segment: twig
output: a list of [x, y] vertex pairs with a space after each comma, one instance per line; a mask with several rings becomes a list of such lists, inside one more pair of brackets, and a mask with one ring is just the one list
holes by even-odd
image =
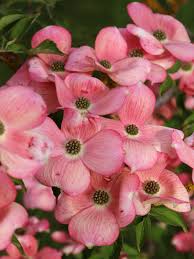
[[175, 88], [174, 87], [170, 89], [165, 93], [163, 93], [165, 94], [157, 99], [155, 108], [157, 109], [159, 108], [170, 100], [173, 96], [175, 92]]

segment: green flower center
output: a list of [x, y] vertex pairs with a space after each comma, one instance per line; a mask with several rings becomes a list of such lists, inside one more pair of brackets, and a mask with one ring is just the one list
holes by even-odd
[[187, 63], [185, 62], [181, 64], [181, 66], [182, 70], [187, 71], [191, 70], [192, 68], [192, 63]]
[[64, 63], [61, 61], [57, 61], [53, 62], [53, 64], [51, 66], [51, 70], [55, 72], [63, 72], [64, 70]]
[[65, 144], [65, 149], [68, 154], [72, 155], [76, 155], [80, 153], [81, 149], [81, 144], [79, 140], [73, 139], [69, 141]]
[[4, 125], [0, 120], [0, 135], [3, 135], [5, 131], [5, 129]]
[[109, 200], [109, 196], [108, 193], [102, 190], [97, 190], [93, 195], [93, 199], [94, 203], [98, 205], [102, 205], [107, 204]]
[[130, 52], [129, 56], [130, 54], [130, 57], [143, 57], [144, 55], [142, 50], [138, 48], [134, 49]]
[[84, 97], [80, 97], [76, 100], [75, 104], [77, 108], [77, 109], [84, 110], [88, 109], [90, 105], [90, 101], [86, 98]]
[[159, 184], [155, 181], [148, 181], [144, 183], [144, 191], [147, 193], [152, 195], [158, 193], [160, 189], [160, 188]]
[[126, 132], [130, 135], [137, 135], [139, 131], [138, 127], [136, 125], [132, 124], [128, 125], [125, 127]]
[[165, 32], [164, 32], [160, 30], [157, 30], [153, 32], [153, 35], [157, 40], [162, 41], [166, 39], [167, 38]]
[[112, 68], [111, 67], [111, 63], [109, 61], [105, 60], [101, 60], [100, 63], [101, 65], [108, 69]]

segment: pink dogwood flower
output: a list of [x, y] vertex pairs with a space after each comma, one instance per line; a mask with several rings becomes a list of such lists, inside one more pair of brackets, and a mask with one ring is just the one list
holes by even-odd
[[48, 186], [57, 186], [70, 195], [75, 195], [79, 194], [87, 189], [90, 182], [90, 170], [92, 170], [106, 176], [110, 176], [118, 171], [122, 165], [123, 159], [122, 139], [116, 131], [112, 130], [100, 130], [99, 124], [92, 120], [88, 125], [83, 124], [78, 127], [69, 129], [67, 123], [63, 123], [62, 127], [62, 131], [59, 130], [52, 120], [47, 119], [42, 130], [43, 131], [52, 139], [55, 144], [53, 151], [45, 166], [37, 172], [36, 176], [40, 182]]
[[34, 79], [30, 77], [30, 75], [28, 67], [28, 61], [26, 61], [16, 72], [6, 83], [7, 86], [23, 86], [28, 88], [28, 87], [32, 89], [42, 97], [46, 104], [47, 105], [48, 113], [52, 113], [56, 111], [59, 107], [59, 105], [56, 93], [55, 83], [53, 82], [39, 82], [32, 80]]
[[22, 246], [25, 254], [30, 257], [32, 257], [36, 255], [38, 250], [38, 241], [33, 235], [25, 234], [26, 235], [17, 236], [18, 238], [18, 240]]
[[68, 234], [63, 231], [57, 230], [59, 231], [54, 231], [51, 235], [52, 240], [56, 242], [61, 244], [65, 243], [68, 239]]
[[56, 249], [48, 247], [45, 247], [41, 249], [36, 255], [34, 259], [46, 259], [44, 258], [50, 259], [54, 259], [52, 258], [58, 259], [62, 259], [62, 254], [61, 252], [56, 250]]
[[[0, 207], [1, 211], [0, 216], [0, 250], [2, 250], [6, 248], [6, 247], [11, 241], [12, 234], [14, 233], [15, 229], [23, 226], [27, 219], [27, 214], [26, 212], [19, 204], [13, 203], [16, 197], [16, 190], [15, 186], [9, 177], [2, 171], [0, 171]], [[22, 217], [14, 219], [15, 215], [17, 217]]]
[[25, 185], [27, 189], [27, 190], [24, 194], [23, 199], [25, 207], [29, 209], [29, 208], [33, 209], [37, 208], [42, 210], [45, 211], [52, 211], [54, 208], [56, 204], [56, 200], [54, 195], [53, 194], [52, 189], [48, 187], [43, 185], [37, 181], [35, 177], [29, 177], [24, 179], [23, 180]]
[[44, 127], [44, 121], [41, 125], [31, 130], [26, 131], [25, 134], [27, 134], [28, 140], [28, 142], [26, 146], [26, 155], [27, 157], [25, 158], [15, 153], [9, 151], [3, 148], [0, 148], [0, 158], [2, 169], [3, 167], [6, 172], [6, 173], [15, 178], [23, 179], [30, 178], [28, 179], [33, 178], [34, 175], [37, 171], [41, 167], [46, 163], [50, 155], [53, 148], [54, 148], [54, 144], [49, 138], [44, 135], [44, 133], [40, 134], [40, 128]]
[[108, 182], [101, 176], [94, 174], [91, 177], [91, 184], [87, 191], [75, 197], [68, 196], [64, 192], [59, 198], [55, 213], [56, 219], [63, 224], [69, 224], [69, 235], [75, 240], [89, 247], [95, 246], [110, 245], [115, 242], [119, 234], [119, 229], [126, 226], [132, 222], [135, 217], [135, 212], [133, 200], [133, 194], [139, 187], [139, 181], [138, 176], [126, 173], [122, 173], [112, 181]]
[[28, 149], [31, 138], [26, 132], [31, 129], [36, 127], [42, 123], [46, 117], [47, 112], [45, 103], [40, 96], [30, 89], [20, 86], [16, 87], [4, 87], [0, 89], [0, 97], [1, 101], [0, 106], [0, 147], [16, 154], [24, 157], [28, 157]]
[[131, 33], [136, 36], [140, 39], [140, 43], [143, 49], [147, 52], [152, 55], [160, 55], [167, 51], [169, 52], [176, 58], [183, 61], [192, 61], [194, 58], [194, 45], [190, 41], [189, 37], [184, 26], [177, 20], [173, 17], [168, 15], [156, 14], [153, 13], [152, 10], [145, 5], [137, 2], [132, 3], [128, 4], [127, 9], [129, 15], [135, 24], [129, 24], [126, 29]]
[[151, 90], [148, 87], [141, 83], [137, 84], [128, 88], [129, 94], [125, 99], [124, 103], [122, 107], [118, 112], [120, 121], [103, 119], [103, 122], [106, 128], [111, 128], [117, 130], [121, 135], [123, 139], [125, 153], [125, 157], [124, 161], [130, 168], [133, 172], [137, 170], [145, 170], [152, 167], [156, 163], [158, 156], [158, 152], [164, 152], [170, 155], [173, 150], [171, 147], [172, 142], [171, 138], [173, 129], [161, 126], [148, 124], [148, 123], [151, 118], [155, 105], [155, 97]]
[[180, 69], [175, 73], [171, 75], [173, 79], [179, 79], [179, 88], [188, 95], [190, 96], [194, 96], [194, 63], [192, 62], [188, 63], [183, 63]]
[[83, 46], [79, 48], [73, 50], [70, 55], [65, 66], [66, 70], [76, 72], [92, 72], [96, 70], [105, 73], [115, 82], [120, 85], [131, 85], [136, 83], [140, 81], [144, 81], [146, 80], [151, 68], [150, 66], [150, 62], [144, 59], [140, 58], [131, 58], [127, 57], [127, 53], [128, 49], [127, 44], [120, 32], [116, 27], [106, 27], [101, 30], [98, 34], [96, 38], [95, 45], [95, 49], [87, 46]]
[[150, 72], [147, 77], [147, 81], [148, 79], [152, 84], [159, 83], [163, 82], [165, 80], [167, 73], [166, 74], [166, 69], [170, 68], [175, 62], [175, 60], [169, 55], [162, 55], [158, 57], [151, 55], [144, 50], [141, 46], [139, 38], [138, 38], [132, 34], [126, 29], [121, 27], [120, 31], [127, 43], [128, 49], [128, 57], [135, 58], [133, 57], [145, 58], [145, 59], [150, 61], [151, 68]]
[[4, 171], [0, 170], [0, 209], [2, 209], [8, 206], [15, 200], [16, 196], [16, 190], [15, 186], [11, 180], [5, 173]]
[[28, 217], [26, 210], [19, 204], [14, 202], [12, 204], [0, 211], [0, 250], [4, 250], [11, 242], [12, 236], [16, 229], [21, 228], [27, 223]]
[[192, 181], [190, 173], [186, 172], [182, 172], [178, 174], [179, 179], [180, 179], [184, 186], [186, 186], [192, 183]]
[[[60, 259], [62, 258], [62, 254], [61, 252], [49, 247], [45, 247], [38, 251], [38, 245], [37, 240], [32, 236], [28, 235], [25, 235], [18, 237], [18, 241], [19, 240], [26, 255], [26, 257], [28, 257], [32, 259], [51, 259], [53, 258]], [[6, 252], [10, 255], [6, 258], [9, 259], [22, 259], [24, 258], [16, 247], [12, 244], [6, 249]]]
[[167, 163], [166, 160], [166, 156], [160, 153], [157, 163], [150, 169], [142, 171], [137, 171], [135, 174], [138, 176], [141, 183], [141, 186], [138, 192], [138, 197], [136, 201], [136, 208], [137, 214], [142, 215], [147, 214], [150, 210], [152, 204], [162, 204], [171, 209], [180, 212], [187, 212], [191, 209], [190, 205], [188, 192], [181, 182], [178, 176], [174, 173], [166, 169], [165, 168]]
[[41, 165], [39, 162], [34, 159], [28, 158], [24, 158], [18, 155], [8, 151], [4, 149], [0, 149], [0, 159], [2, 168], [6, 171], [6, 173], [12, 177], [16, 178], [21, 179], [31, 176], [33, 176], [40, 167]]
[[67, 118], [68, 124], [72, 124], [72, 126], [78, 125], [88, 120], [86, 119], [91, 116], [95, 117], [98, 115], [104, 115], [113, 113], [119, 110], [121, 107], [127, 94], [127, 89], [124, 87], [118, 87], [110, 90], [98, 79], [85, 74], [78, 74], [72, 73], [66, 77], [64, 81], [56, 76], [56, 80], [55, 80], [58, 98], [61, 105], [65, 109], [64, 114], [64, 118]]
[[[172, 67], [176, 60], [174, 57], [173, 57], [168, 53], [164, 53], [160, 55], [155, 56], [150, 54], [143, 49], [140, 43], [140, 39], [136, 36], [132, 34], [125, 28], [121, 28], [120, 30], [128, 45], [128, 55], [131, 57], [143, 57], [149, 60], [154, 64], [158, 65], [165, 69], [165, 70], [171, 67]], [[162, 70], [161, 73], [162, 75]]]
[[25, 225], [26, 234], [33, 235], [35, 235], [37, 233], [48, 231], [50, 227], [50, 223], [49, 223], [48, 219], [44, 218], [46, 219], [40, 219], [34, 216], [28, 219], [28, 222], [26, 226]]
[[173, 132], [172, 137], [173, 141], [172, 143], [172, 147], [175, 149], [178, 156], [181, 161], [186, 164], [190, 166], [193, 170], [192, 179], [194, 183], [194, 132], [189, 138], [185, 139], [185, 143], [183, 140], [184, 136], [184, 134], [180, 134], [180, 132]]
[[71, 238], [70, 237], [68, 234], [62, 231], [54, 231], [51, 236], [54, 241], [61, 244], [64, 244], [64, 248], [63, 246], [62, 251], [65, 255], [75, 254], [74, 255], [81, 253], [85, 248], [86, 247], [82, 244], [77, 242]]
[[65, 244], [65, 245], [62, 250], [63, 253], [67, 256], [71, 254], [76, 255], [81, 253], [85, 249], [85, 245], [79, 243], [71, 239]]
[[194, 232], [194, 200], [191, 196], [190, 202], [191, 206], [191, 211], [184, 213], [183, 212], [183, 217], [187, 224], [190, 228], [190, 230], [193, 234]]
[[187, 252], [193, 252], [194, 254], [194, 238], [193, 233], [189, 232], [185, 233], [184, 232], [180, 232], [176, 234], [175, 235], [172, 240], [172, 245], [174, 245], [177, 251], [180, 252], [184, 253]]
[[53, 74], [57, 74], [63, 77], [65, 76], [65, 70], [64, 68], [66, 60], [71, 48], [71, 35], [68, 30], [60, 26], [52, 25], [50, 26], [44, 27], [44, 28], [35, 33], [33, 37], [31, 42], [32, 48], [36, 48], [39, 44], [46, 40], [49, 40], [54, 42], [59, 50], [63, 53], [63, 55], [49, 54], [38, 54], [38, 57], [34, 57], [32, 58], [28, 61], [29, 71], [31, 77], [34, 81], [41, 82], [46, 82], [53, 81], [54, 79]]
[[184, 104], [186, 109], [193, 110], [194, 110], [194, 96], [186, 96], [186, 99]]
[[5, 258], [8, 259], [13, 259], [11, 258], [16, 259], [21, 259], [21, 254], [17, 247], [12, 243], [11, 243], [7, 246], [6, 251], [6, 253], [9, 255], [7, 256], [4, 258], [4, 257], [0, 257], [1, 259], [5, 259]]

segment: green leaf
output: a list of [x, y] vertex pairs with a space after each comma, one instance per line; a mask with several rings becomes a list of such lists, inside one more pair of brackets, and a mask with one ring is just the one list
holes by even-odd
[[191, 135], [194, 131], [194, 112], [188, 117], [187, 118], [184, 122], [183, 126], [183, 130], [185, 134], [185, 136], [187, 136]]
[[149, 215], [147, 215], [144, 219], [144, 226], [145, 234], [149, 239], [151, 236], [151, 220]]
[[17, 235], [13, 235], [12, 238], [12, 242], [17, 248], [21, 254], [21, 255], [25, 256], [25, 253], [22, 246], [16, 236]]
[[140, 253], [141, 249], [141, 248], [143, 241], [145, 233], [144, 222], [144, 218], [140, 223], [136, 224], [135, 228], [136, 236], [136, 243], [137, 249]]
[[22, 14], [13, 14], [5, 16], [0, 19], [0, 31], [10, 24], [26, 16]]
[[192, 114], [187, 117], [184, 122], [184, 126], [187, 126], [193, 123], [194, 123], [194, 112], [192, 112]]
[[25, 17], [23, 18], [16, 23], [11, 30], [10, 34], [10, 38], [12, 39], [16, 39], [22, 35], [28, 27], [33, 18], [34, 17]]
[[123, 251], [127, 253], [130, 258], [135, 258], [139, 256], [139, 252], [137, 251], [138, 250], [132, 247], [127, 244], [124, 244], [123, 247]]
[[11, 52], [16, 54], [25, 53], [26, 53], [27, 50], [24, 45], [17, 43], [13, 43], [9, 45], [6, 50], [7, 52]]
[[158, 220], [170, 225], [177, 226], [181, 227], [185, 232], [187, 231], [187, 227], [183, 219], [180, 214], [163, 206], [160, 206], [156, 207], [152, 207], [152, 208], [149, 214], [153, 217], [157, 219]]
[[20, 185], [22, 187], [22, 191], [25, 192], [27, 191], [26, 187], [23, 181], [24, 180], [13, 178], [12, 179], [15, 185]]
[[55, 43], [54, 42], [49, 40], [46, 40], [44, 41], [37, 47], [29, 50], [29, 54], [31, 55], [35, 55], [39, 53], [52, 54], [64, 55], [57, 47]]
[[161, 97], [167, 90], [168, 90], [174, 86], [175, 86], [175, 81], [168, 75], [166, 79], [160, 86], [160, 88], [159, 93]]
[[178, 59], [175, 64], [170, 68], [166, 71], [171, 74], [175, 73], [179, 70], [181, 66], [181, 63]]
[[140, 252], [144, 239], [144, 238], [146, 235], [149, 239], [151, 235], [151, 221], [149, 215], [146, 216], [142, 217], [137, 217], [134, 222], [135, 227], [136, 239], [136, 244], [138, 252]]
[[82, 258], [84, 259], [88, 259], [92, 256], [93, 250], [93, 249], [86, 248], [86, 250], [85, 248], [82, 254]]
[[118, 259], [120, 258], [120, 254], [122, 249], [123, 244], [122, 235], [121, 232], [116, 242], [114, 243], [112, 253], [110, 257], [108, 258], [111, 259]]

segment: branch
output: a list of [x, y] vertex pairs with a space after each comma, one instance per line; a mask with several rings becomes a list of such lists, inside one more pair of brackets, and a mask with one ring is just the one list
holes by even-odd
[[157, 99], [155, 108], [157, 109], [159, 108], [163, 105], [169, 101], [170, 101], [170, 100], [173, 96], [175, 92], [175, 88], [173, 87], [170, 89], [160, 97]]

